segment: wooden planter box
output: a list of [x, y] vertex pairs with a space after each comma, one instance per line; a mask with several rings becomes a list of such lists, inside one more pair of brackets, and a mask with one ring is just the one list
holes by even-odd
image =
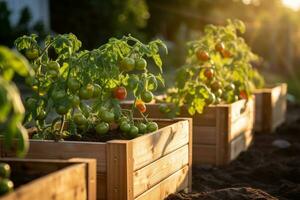
[[[205, 107], [203, 114], [196, 114], [192, 117], [193, 121], [193, 165], [203, 164], [224, 165], [235, 159], [241, 152], [247, 150], [252, 141], [253, 135], [252, 131], [254, 122], [254, 100], [249, 100], [246, 104], [246, 100], [241, 100], [231, 104], [211, 106]], [[147, 104], [147, 113], [149, 117], [158, 118], [165, 118], [165, 115], [159, 111], [159, 104]], [[180, 117], [190, 117], [186, 109], [182, 109]], [[127, 102], [122, 105], [125, 109], [132, 105]]]
[[256, 106], [255, 117], [255, 131], [268, 133], [272, 132], [285, 121], [286, 110], [287, 84], [283, 83], [275, 86], [272, 86], [261, 89], [255, 91], [256, 103], [255, 101]]
[[[2, 200], [32, 200], [36, 199], [45, 200], [65, 200], [69, 199], [76, 200], [96, 200], [96, 161], [93, 159], [85, 159], [57, 160], [43, 160], [21, 159], [17, 159], [1, 158], [0, 162], [4, 162], [10, 165], [12, 172], [11, 179], [14, 183], [16, 187], [14, 191], [1, 197], [0, 198]], [[20, 184], [19, 186], [15, 184]]]
[[[27, 157], [32, 158], [63, 159], [75, 157], [94, 158], [97, 160], [97, 199], [122, 200], [141, 200], [148, 199], [163, 200], [168, 194], [183, 190], [191, 190], [192, 138], [192, 123], [191, 119], [177, 119], [175, 120], [155, 120], [159, 125], [160, 129], [156, 131], [131, 140], [113, 140], [105, 143], [99, 142], [77, 142], [67, 141], [59, 142], [39, 140], [30, 140], [30, 150]], [[12, 155], [6, 152], [6, 156], [12, 156]]]

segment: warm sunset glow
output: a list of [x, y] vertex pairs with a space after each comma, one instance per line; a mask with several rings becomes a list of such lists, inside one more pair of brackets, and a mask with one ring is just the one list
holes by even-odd
[[288, 7], [295, 10], [299, 10], [300, 8], [300, 0], [282, 0], [283, 4]]

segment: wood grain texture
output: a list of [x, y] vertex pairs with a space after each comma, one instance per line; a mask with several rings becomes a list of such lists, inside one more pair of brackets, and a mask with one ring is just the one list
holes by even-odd
[[71, 161], [51, 160], [41, 160], [19, 159], [1, 159], [0, 161], [9, 163], [14, 173], [19, 172], [25, 176], [28, 174], [41, 176], [41, 177], [21, 186], [14, 191], [0, 198], [2, 200], [29, 200], [36, 199], [51, 200], [55, 199], [60, 200], [70, 199], [79, 200], [95, 200], [96, 196], [94, 188], [88, 188], [91, 187], [95, 187], [95, 180], [89, 180], [89, 178], [95, 178], [95, 174], [96, 162], [92, 160], [79, 160], [79, 159]]
[[132, 141], [133, 157], [134, 158], [133, 163], [133, 170], [137, 170], [156, 160], [173, 151], [189, 143], [189, 124], [186, 120], [184, 121], [180, 121], [176, 123], [158, 130], [157, 132], [148, 134], [137, 138]]
[[256, 101], [255, 123], [255, 127], [254, 127], [256, 132], [267, 132], [271, 133], [272, 132], [285, 121], [286, 109], [287, 84], [285, 83], [274, 85], [266, 88], [260, 89], [255, 91]]
[[171, 175], [185, 166], [189, 164], [189, 148], [187, 144], [179, 149], [154, 162], [141, 169], [134, 172], [134, 177], [133, 175], [134, 183], [134, 197], [136, 197], [149, 189], [158, 183]]
[[169, 195], [169, 194], [174, 193], [177, 191], [183, 190], [188, 187], [188, 175], [189, 167], [187, 166], [170, 176], [166, 179], [162, 181], [158, 184], [146, 192], [134, 199], [137, 200], [162, 200]]
[[109, 141], [107, 144], [107, 178], [107, 199], [114, 200], [124, 200], [133, 199], [133, 168], [132, 145], [131, 141], [120, 141], [117, 140], [113, 141]]

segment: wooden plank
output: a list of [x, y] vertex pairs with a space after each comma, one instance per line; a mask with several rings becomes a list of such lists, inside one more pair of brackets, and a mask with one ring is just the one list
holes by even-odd
[[253, 138], [252, 132], [251, 128], [250, 130], [247, 130], [242, 134], [231, 142], [229, 146], [230, 146], [230, 160], [233, 160], [237, 158], [240, 153], [246, 150], [247, 150], [251, 143]]
[[107, 200], [107, 174], [105, 173], [97, 173], [97, 199], [100, 200]]
[[71, 162], [82, 162], [86, 163], [87, 173], [87, 188], [88, 200], [95, 200], [97, 196], [97, 176], [97, 172], [96, 160], [94, 159], [75, 158], [74, 158], [70, 159]]
[[132, 161], [133, 163], [132, 150], [132, 145], [131, 141], [126, 141], [115, 140], [107, 142], [107, 199], [112, 200], [129, 200], [133, 199], [133, 178], [132, 176], [133, 172], [133, 168]]
[[188, 185], [188, 172], [189, 167], [187, 166], [182, 169], [178, 171], [152, 188], [135, 199], [136, 200], [162, 200], [170, 194], [173, 193], [177, 192], [184, 189], [189, 186]]
[[[30, 146], [28, 154], [27, 153], [26, 158], [39, 159], [68, 159], [76, 157], [85, 158], [93, 158], [97, 160], [97, 172], [106, 172], [106, 144], [98, 142], [74, 142], [66, 141], [58, 142], [47, 140], [34, 140], [30, 139]], [[9, 157], [15, 157], [15, 154], [11, 152], [7, 152], [2, 156]]]
[[216, 125], [216, 144], [215, 151], [216, 149], [215, 156], [215, 163], [211, 163], [217, 165], [221, 165], [226, 163], [228, 158], [228, 147], [229, 135], [231, 127], [231, 117], [230, 113], [232, 113], [232, 109], [233, 105], [228, 107], [218, 108], [217, 112]]
[[216, 127], [214, 126], [210, 127], [206, 126], [202, 126], [194, 125], [193, 130], [193, 143], [196, 144], [216, 144]]
[[1, 200], [30, 200], [34, 199], [53, 200], [53, 199], [60, 200], [70, 199], [79, 200], [87, 199], [86, 176], [86, 164], [75, 164], [70, 166], [69, 166], [40, 178], [33, 181], [20, 187], [13, 192], [9, 194], [2, 197]]
[[216, 164], [216, 146], [214, 145], [193, 145], [193, 164], [197, 166], [197, 165], [202, 164]]
[[188, 119], [189, 125], [189, 144], [188, 142], [189, 150], [189, 164], [188, 168], [189, 166], [188, 173], [188, 188], [186, 188], [187, 193], [188, 192], [192, 192], [192, 174], [193, 158], [193, 122], [191, 118]]
[[254, 112], [248, 112], [241, 116], [240, 119], [236, 120], [235, 122], [231, 124], [231, 129], [229, 135], [229, 142], [233, 140], [239, 136], [241, 134], [245, 132], [245, 131], [253, 128], [254, 120]]
[[133, 178], [134, 186], [134, 197], [136, 197], [148, 190], [155, 185], [171, 175], [185, 166], [189, 164], [189, 148], [187, 144], [179, 149], [150, 164], [143, 168], [134, 172]]
[[148, 134], [145, 135], [132, 140], [133, 156], [134, 160], [133, 161], [133, 170], [137, 170], [156, 160], [173, 151], [185, 145], [189, 142], [189, 124], [187, 120], [183, 121], [180, 121], [176, 123], [158, 130], [157, 132]]

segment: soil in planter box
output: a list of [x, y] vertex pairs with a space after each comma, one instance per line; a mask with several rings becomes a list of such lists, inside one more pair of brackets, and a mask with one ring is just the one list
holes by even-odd
[[268, 200], [277, 198], [284, 200], [292, 199], [296, 200], [300, 200], [300, 105], [296, 105], [288, 104], [287, 122], [277, 129], [275, 134], [256, 134], [254, 140], [254, 145], [248, 151], [241, 154], [237, 159], [227, 166], [221, 167], [203, 166], [193, 169], [193, 193], [187, 194], [182, 193], [170, 195], [167, 199], [172, 200], [186, 200], [203, 199], [207, 200], [218, 199], [255, 199]]

